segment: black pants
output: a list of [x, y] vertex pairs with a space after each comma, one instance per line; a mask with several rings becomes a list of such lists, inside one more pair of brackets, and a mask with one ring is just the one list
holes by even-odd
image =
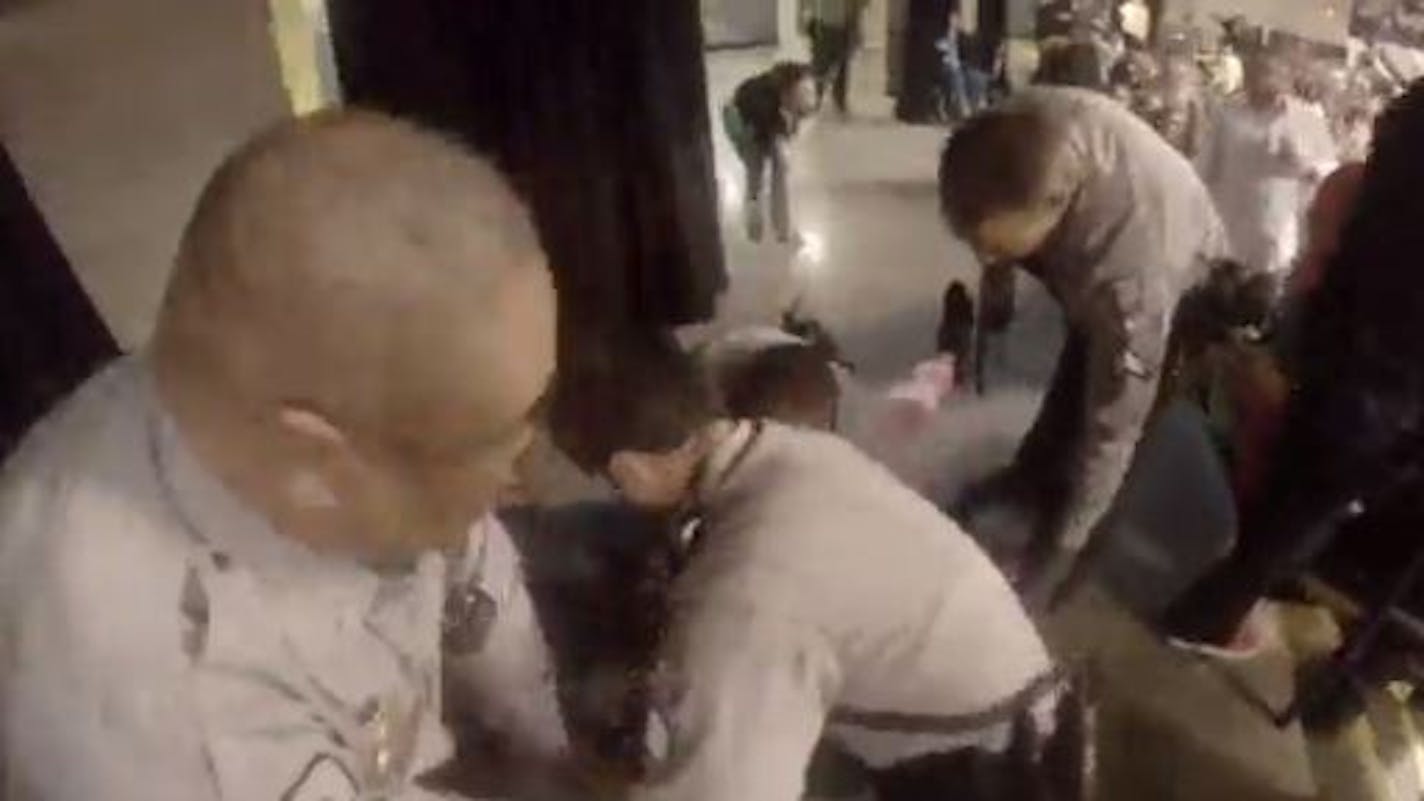
[[895, 109], [896, 118], [909, 123], [927, 123], [936, 121], [939, 115], [941, 71], [941, 59], [934, 43], [944, 34], [950, 6], [949, 0], [908, 0], [905, 40], [902, 56], [902, 82]]
[[837, 107], [843, 113], [847, 108], [847, 97], [851, 63], [857, 35], [853, 27], [814, 22], [810, 24], [809, 33], [812, 55], [812, 68], [815, 75], [819, 95], [823, 100], [828, 88]]
[[1072, 466], [1068, 463], [1083, 435], [1084, 407], [1087, 390], [1087, 337], [1070, 328], [1057, 363], [1054, 373], [1034, 424], [1021, 443], [1014, 459], [1016, 478], [1023, 483], [1029, 505], [1034, 514], [1034, 542], [1031, 547], [1047, 547], [1051, 544], [1039, 541], [1050, 533], [1063, 513], [1071, 488]]
[[999, 798], [995, 791], [1002, 778], [1002, 772], [994, 763], [992, 757], [969, 749], [945, 754], [933, 754], [917, 758], [874, 773], [872, 781], [879, 801], [943, 801], [947, 799], [970, 801]]

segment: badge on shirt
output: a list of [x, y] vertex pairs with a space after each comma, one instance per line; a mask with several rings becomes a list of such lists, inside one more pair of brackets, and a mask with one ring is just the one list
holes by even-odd
[[442, 623], [443, 646], [447, 652], [456, 656], [467, 656], [478, 652], [484, 647], [498, 615], [498, 604], [490, 594], [472, 581], [448, 591], [445, 602]]
[[314, 758], [303, 770], [293, 785], [280, 796], [281, 801], [355, 801], [359, 795], [355, 780], [346, 768], [334, 756], [323, 754]]

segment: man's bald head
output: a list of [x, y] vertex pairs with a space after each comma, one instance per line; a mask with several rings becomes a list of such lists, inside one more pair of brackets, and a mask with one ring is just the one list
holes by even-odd
[[340, 112], [287, 123], [259, 137], [230, 157], [210, 181], [185, 232], [158, 328], [158, 354], [176, 359], [238, 397], [257, 402], [301, 400], [316, 406], [342, 424], [369, 429], [395, 425], [462, 364], [475, 371], [505, 342], [489, 318], [514, 274], [543, 270], [543, 256], [526, 210], [494, 168], [441, 137], [387, 117], [367, 112]]
[[451, 460], [495, 446], [510, 427], [521, 423], [546, 382], [553, 362], [553, 295], [535, 231], [526, 209], [494, 168], [442, 137], [377, 113], [343, 111], [288, 122], [258, 137], [224, 162], [204, 191], [184, 237], [159, 321], [154, 349], [159, 377], [171, 404], [202, 410], [200, 426], [241, 428], [241, 419], [292, 413], [362, 452], [406, 461]]

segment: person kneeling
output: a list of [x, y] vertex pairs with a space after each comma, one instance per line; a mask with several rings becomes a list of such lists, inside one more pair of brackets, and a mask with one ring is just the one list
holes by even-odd
[[1014, 754], [1036, 765], [1059, 746], [1065, 681], [1013, 590], [986, 555], [954, 523], [854, 447], [829, 433], [758, 420], [729, 420], [715, 414], [700, 374], [687, 356], [670, 345], [638, 342], [570, 377], [555, 405], [556, 428], [580, 432], [576, 442], [566, 444], [579, 464], [607, 474], [627, 501], [680, 521], [687, 536], [685, 564], [673, 582], [671, 628], [662, 647], [649, 728], [666, 733], [666, 747], [632, 797], [646, 799], [793, 801], [801, 797], [807, 763], [823, 733], [869, 765], [881, 798], [939, 797], [968, 781], [963, 768], [973, 762], [976, 786], [986, 773], [1002, 784], [1003, 797], [1036, 797], [1020, 785], [1040, 786], [1044, 772], [1009, 759]]

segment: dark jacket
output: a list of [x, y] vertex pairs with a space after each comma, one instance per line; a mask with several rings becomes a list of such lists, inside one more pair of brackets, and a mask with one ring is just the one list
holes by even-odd
[[770, 146], [777, 137], [787, 138], [795, 133], [794, 125], [782, 109], [782, 98], [783, 90], [772, 72], [764, 72], [744, 81], [735, 91], [732, 102], [759, 145]]

